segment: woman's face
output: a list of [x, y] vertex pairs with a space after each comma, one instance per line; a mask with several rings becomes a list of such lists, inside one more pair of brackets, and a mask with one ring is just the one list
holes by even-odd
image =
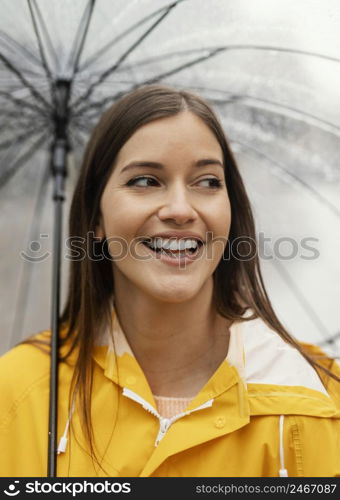
[[138, 291], [165, 302], [180, 302], [192, 299], [204, 287], [212, 285], [212, 276], [222, 256], [229, 232], [231, 219], [230, 205], [224, 178], [222, 149], [214, 135], [203, 121], [191, 112], [185, 111], [171, 117], [156, 120], [139, 128], [124, 145], [117, 156], [113, 171], [104, 190], [100, 205], [101, 215], [99, 224], [96, 229], [96, 236], [108, 239], [109, 249], [112, 258], [115, 288], [123, 287], [130, 297]]

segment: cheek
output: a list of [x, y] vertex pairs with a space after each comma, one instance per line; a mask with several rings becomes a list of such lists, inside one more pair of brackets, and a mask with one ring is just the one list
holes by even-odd
[[125, 258], [131, 255], [131, 248], [134, 249], [137, 244], [133, 242], [139, 232], [145, 218], [144, 213], [136, 203], [131, 203], [131, 200], [127, 200], [127, 197], [117, 195], [110, 199], [106, 198], [102, 205], [105, 234], [107, 240], [109, 252], [113, 260], [117, 262], [124, 262]]
[[215, 208], [215, 211], [210, 220], [210, 225], [209, 225], [212, 229], [212, 241], [211, 248], [210, 252], [213, 260], [219, 260], [223, 254], [227, 245], [230, 230], [231, 222], [231, 211], [229, 202], [228, 197], [219, 203]]
[[226, 196], [218, 202], [214, 208], [213, 214], [211, 214], [212, 220], [211, 225], [214, 229], [214, 233], [219, 236], [228, 236], [231, 222], [231, 209], [230, 205], [229, 198]]
[[102, 210], [104, 225], [107, 236], [118, 235], [127, 235], [133, 232], [133, 229], [138, 222], [140, 216], [135, 204], [130, 202], [123, 196], [116, 195], [114, 196], [107, 196], [103, 199]]

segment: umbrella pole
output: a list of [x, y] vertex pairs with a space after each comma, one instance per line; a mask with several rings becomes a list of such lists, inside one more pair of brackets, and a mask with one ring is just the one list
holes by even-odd
[[53, 244], [52, 294], [51, 315], [51, 328], [52, 332], [51, 343], [50, 376], [49, 410], [48, 453], [48, 477], [56, 477], [56, 451], [57, 429], [57, 415], [58, 393], [58, 368], [59, 336], [60, 289], [61, 253], [62, 215], [62, 207], [63, 199], [60, 198], [62, 180], [60, 175], [54, 175], [54, 221]]
[[70, 92], [70, 82], [62, 80], [56, 82], [55, 138], [52, 148], [51, 163], [53, 178], [54, 221], [53, 240], [52, 283], [51, 324], [51, 333], [50, 378], [49, 409], [48, 450], [48, 464], [47, 477], [56, 477], [57, 473], [57, 428], [58, 406], [58, 369], [59, 347], [60, 313], [61, 250], [62, 228], [62, 215], [63, 203], [65, 199], [65, 191], [64, 187], [67, 174], [67, 169], [66, 165], [67, 161], [68, 143], [67, 135], [68, 113], [68, 103]]

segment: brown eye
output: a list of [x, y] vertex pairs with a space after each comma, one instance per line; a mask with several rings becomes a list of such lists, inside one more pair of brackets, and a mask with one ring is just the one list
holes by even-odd
[[222, 187], [222, 183], [219, 179], [215, 178], [205, 178], [207, 179], [203, 179], [199, 182], [208, 182], [209, 184], [209, 185], [205, 187], [213, 188], [218, 188]]
[[158, 184], [157, 180], [151, 177], [147, 176], [140, 176], [132, 179], [128, 181], [126, 185], [128, 186], [147, 187], [152, 187], [156, 184]]

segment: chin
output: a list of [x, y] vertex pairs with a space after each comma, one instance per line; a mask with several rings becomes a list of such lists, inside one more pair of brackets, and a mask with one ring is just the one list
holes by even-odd
[[174, 296], [154, 295], [153, 298], [165, 304], [181, 304], [187, 302], [193, 298], [193, 296], [188, 294], [184, 295], [178, 295], [178, 294]]
[[159, 300], [160, 302], [177, 304], [175, 303], [182, 303], [190, 300], [198, 293], [198, 289], [189, 284], [186, 285], [166, 287], [165, 285], [161, 288], [150, 290], [147, 291], [149, 295], [152, 295], [154, 299]]

